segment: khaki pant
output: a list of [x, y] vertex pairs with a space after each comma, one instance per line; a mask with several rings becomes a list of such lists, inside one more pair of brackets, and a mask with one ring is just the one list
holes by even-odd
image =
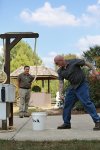
[[28, 105], [30, 98], [30, 89], [24, 89], [20, 88], [19, 91], [20, 100], [19, 107], [19, 112], [27, 112], [28, 110]]

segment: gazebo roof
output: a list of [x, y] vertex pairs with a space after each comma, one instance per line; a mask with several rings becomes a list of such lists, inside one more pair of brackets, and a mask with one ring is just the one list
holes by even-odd
[[[30, 73], [33, 77], [34, 76], [36, 75], [36, 71], [37, 73], [37, 78], [35, 79], [40, 80], [49, 80], [47, 79], [53, 80], [58, 78], [58, 76], [57, 72], [50, 68], [48, 68], [44, 66], [36, 66], [38, 67], [34, 66], [30, 66]], [[10, 77], [14, 79], [16, 79], [20, 73], [22, 73], [24, 71], [24, 67], [22, 66], [20, 67], [10, 74]]]

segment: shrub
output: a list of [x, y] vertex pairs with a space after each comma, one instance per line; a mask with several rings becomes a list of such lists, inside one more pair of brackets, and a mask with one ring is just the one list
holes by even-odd
[[[96, 108], [100, 108], [100, 80], [98, 80], [94, 77], [90, 76], [87, 77], [89, 83], [90, 91], [90, 97], [96, 107]], [[84, 108], [80, 101], [77, 101], [75, 105], [74, 110], [80, 110], [78, 111], [83, 110], [84, 110]], [[64, 89], [66, 89], [68, 86], [68, 82], [66, 82], [66, 85]]]
[[[100, 108], [100, 80], [98, 80], [94, 77], [88, 77], [89, 84], [90, 88], [90, 97], [96, 108]], [[76, 110], [84, 110], [83, 106], [79, 100], [78, 102], [76, 102], [75, 106]]]
[[36, 85], [32, 87], [32, 91], [35, 92], [41, 92], [41, 88], [38, 86]]
[[88, 79], [90, 87], [90, 94], [91, 98], [93, 101], [96, 107], [96, 108], [100, 108], [100, 80], [96, 80], [98, 79], [92, 77], [88, 77]]

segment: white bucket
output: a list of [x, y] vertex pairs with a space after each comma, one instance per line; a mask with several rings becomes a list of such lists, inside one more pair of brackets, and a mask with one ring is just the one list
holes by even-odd
[[32, 113], [32, 120], [33, 126], [33, 130], [45, 130], [46, 128], [46, 119], [47, 115], [46, 112], [36, 112]]

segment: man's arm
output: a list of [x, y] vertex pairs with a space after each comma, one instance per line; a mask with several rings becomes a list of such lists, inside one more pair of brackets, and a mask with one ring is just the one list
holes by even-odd
[[64, 85], [64, 80], [59, 80], [59, 96], [63, 101], [64, 97], [63, 95]]
[[99, 73], [97, 72], [94, 66], [90, 63], [86, 61], [85, 64], [85, 66], [89, 67], [92, 71], [92, 72], [97, 78], [100, 77]]

